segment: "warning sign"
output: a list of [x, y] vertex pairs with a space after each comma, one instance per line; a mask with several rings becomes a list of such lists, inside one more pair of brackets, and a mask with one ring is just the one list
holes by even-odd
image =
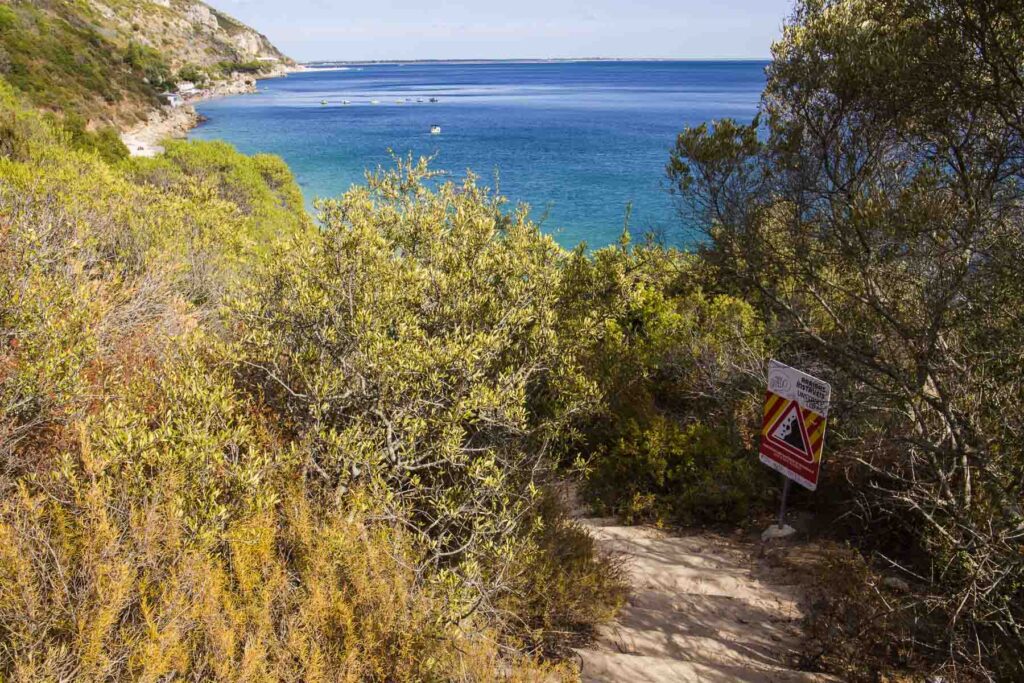
[[800, 371], [773, 360], [770, 365], [761, 437], [760, 461], [812, 491], [817, 487], [831, 389], [829, 384]]

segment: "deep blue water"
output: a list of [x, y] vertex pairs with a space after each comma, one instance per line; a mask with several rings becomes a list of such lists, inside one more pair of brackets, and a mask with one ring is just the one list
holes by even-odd
[[[747, 122], [754, 116], [764, 82], [764, 62], [675, 62], [433, 63], [354, 66], [343, 70], [313, 70], [259, 83], [260, 93], [204, 102], [197, 109], [210, 120], [192, 133], [194, 139], [226, 139], [245, 153], [270, 152], [283, 156], [295, 173], [309, 203], [315, 197], [336, 196], [364, 178], [364, 169], [391, 164], [389, 149], [397, 154], [436, 155], [434, 167], [462, 176], [468, 168], [512, 200], [530, 203], [533, 216], [567, 248], [583, 241], [596, 248], [614, 242], [622, 232], [627, 205], [633, 206], [629, 226], [636, 233], [654, 229], [676, 244], [689, 242], [668, 194], [664, 168], [676, 136], [685, 126], [729, 116]], [[441, 125], [441, 135], [429, 134], [433, 124]]]

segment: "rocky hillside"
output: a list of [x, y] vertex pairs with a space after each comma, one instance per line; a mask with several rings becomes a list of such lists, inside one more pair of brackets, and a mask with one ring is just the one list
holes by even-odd
[[92, 122], [125, 125], [143, 119], [160, 101], [159, 94], [182, 80], [221, 80], [239, 72], [252, 73], [269, 71], [292, 63], [261, 34], [234, 19], [195, 0], [0, 0], [0, 75], [42, 108], [79, 117]]
[[89, 0], [88, 6], [101, 17], [105, 26], [158, 51], [166, 57], [173, 69], [193, 65], [209, 67], [225, 63], [246, 64], [262, 60], [267, 63], [290, 62], [266, 37], [231, 17], [197, 0]]

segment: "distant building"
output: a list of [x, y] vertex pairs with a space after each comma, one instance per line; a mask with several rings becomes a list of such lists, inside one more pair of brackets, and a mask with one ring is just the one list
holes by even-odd
[[183, 81], [178, 83], [177, 87], [178, 93], [182, 94], [186, 94], [194, 92], [197, 88], [193, 82], [187, 81]]
[[184, 104], [184, 100], [180, 95], [176, 93], [167, 92], [162, 94], [168, 105], [172, 107], [179, 107]]
[[264, 62], [278, 62], [279, 58], [272, 56], [262, 56], [257, 58], [257, 61]]

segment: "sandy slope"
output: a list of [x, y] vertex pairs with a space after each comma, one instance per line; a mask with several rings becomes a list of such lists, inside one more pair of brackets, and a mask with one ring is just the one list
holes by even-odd
[[583, 518], [582, 522], [604, 548], [623, 554], [627, 558], [633, 594], [615, 623], [604, 629], [595, 645], [580, 652], [584, 683], [620, 682], [624, 683], [685, 682], [729, 683], [810, 682], [839, 680], [824, 675], [793, 671], [788, 664], [800, 641], [799, 587], [781, 582], [755, 559], [756, 546], [713, 534], [673, 536], [649, 528], [618, 526], [614, 520]]

